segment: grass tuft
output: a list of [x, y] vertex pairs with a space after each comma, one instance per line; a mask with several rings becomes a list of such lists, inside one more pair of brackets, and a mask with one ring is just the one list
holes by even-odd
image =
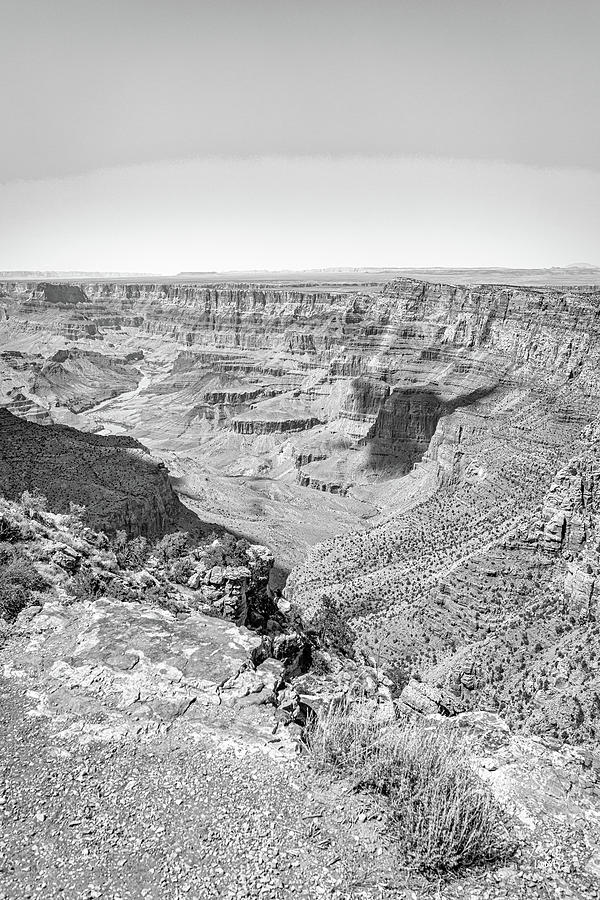
[[391, 725], [375, 719], [371, 705], [359, 701], [343, 701], [333, 706], [314, 723], [310, 736], [310, 750], [313, 764], [317, 770], [352, 778], [356, 787], [374, 792], [385, 799], [390, 823], [408, 864], [425, 873], [445, 873], [506, 858], [513, 850], [505, 814], [488, 787], [467, 764], [465, 740], [444, 727], [417, 720]]

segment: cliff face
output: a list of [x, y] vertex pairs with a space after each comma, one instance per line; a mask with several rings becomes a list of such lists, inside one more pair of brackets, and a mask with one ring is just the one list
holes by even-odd
[[[296, 354], [315, 355], [321, 365], [329, 359], [343, 360], [351, 369], [355, 357], [362, 358], [371, 351], [383, 355], [370, 363], [376, 374], [397, 370], [398, 357], [408, 346], [419, 345], [423, 351], [437, 346], [438, 353], [424, 357], [425, 362], [437, 361], [454, 348], [472, 350], [479, 346], [505, 353], [516, 359], [555, 356], [563, 338], [574, 330], [582, 334], [591, 326], [596, 331], [598, 288], [532, 289], [491, 286], [461, 287], [424, 283], [404, 279], [389, 284], [379, 293], [362, 295], [237, 286], [88, 284], [77, 286], [5, 282], [0, 287], [3, 302], [16, 301], [29, 312], [68, 311], [75, 317], [83, 314], [104, 330], [126, 325], [174, 337], [190, 346], [289, 351]], [[532, 335], [539, 339], [539, 346], [532, 347]]]
[[50, 509], [59, 512], [69, 512], [69, 501], [86, 506], [85, 520], [96, 529], [112, 532], [122, 529], [133, 535], [158, 536], [181, 522], [193, 527], [193, 517], [182, 505], [172, 490], [165, 465], [151, 458], [143, 446], [132, 438], [86, 434], [64, 426], [33, 424], [13, 415], [5, 409], [0, 409], [0, 493], [11, 499], [17, 499], [23, 491], [40, 492], [48, 498]]
[[[188, 347], [187, 375], [206, 371], [286, 380], [275, 387], [302, 388], [312, 379], [313, 396], [319, 393], [319, 384], [361, 379], [346, 386], [343, 414], [347, 419], [364, 417], [370, 424], [381, 415], [378, 437], [383, 439], [389, 390], [427, 391], [435, 403], [458, 403], [475, 391], [488, 391], [517, 370], [520, 382], [530, 377], [543, 382], [592, 372], [597, 353], [600, 291], [582, 288], [565, 290], [494, 287], [457, 287], [404, 280], [393, 282], [375, 296], [237, 286], [86, 284], [82, 286], [10, 283], [0, 286], [0, 300], [12, 325], [36, 333], [47, 329], [72, 340], [90, 336], [105, 344], [119, 338], [120, 329], [132, 330], [143, 344], [143, 335], [158, 336]], [[433, 427], [407, 417], [408, 440], [429, 441]], [[242, 404], [261, 396], [260, 385], [254, 385], [254, 395], [240, 393]], [[224, 382], [221, 402], [234, 402]], [[207, 401], [220, 402], [216, 395]]]
[[73, 284], [59, 284], [42, 282], [37, 285], [33, 292], [33, 298], [42, 302], [64, 306], [81, 304], [86, 302], [86, 296], [81, 287]]
[[27, 312], [30, 326], [65, 329], [65, 318], [70, 316], [73, 329], [82, 321], [105, 335], [120, 327], [166, 336], [197, 350], [266, 351], [294, 357], [302, 370], [327, 367], [330, 376], [368, 376], [393, 382], [423, 376], [432, 381], [451, 364], [453, 371], [444, 377], [442, 389], [459, 394], [465, 383], [488, 382], [512, 364], [550, 370], [577, 368], [598, 332], [600, 291], [592, 288], [530, 289], [492, 286], [464, 287], [429, 284], [404, 279], [390, 284], [378, 295], [361, 295], [236, 286], [87, 284], [79, 286], [6, 282], [0, 286], [0, 300], [16, 324]]

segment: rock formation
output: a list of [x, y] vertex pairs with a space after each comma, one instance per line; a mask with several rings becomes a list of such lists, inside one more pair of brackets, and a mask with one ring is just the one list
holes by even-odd
[[[28, 639], [12, 652], [5, 670], [8, 677], [31, 677], [37, 672], [35, 697], [39, 714], [56, 721], [61, 737], [92, 741], [153, 734], [181, 720], [192, 728], [223, 717], [216, 708], [236, 709], [237, 725], [229, 731], [249, 729], [258, 738], [292, 748], [292, 729], [274, 740], [274, 710], [293, 651], [295, 634], [278, 625], [267, 626], [262, 618], [268, 601], [266, 590], [273, 557], [266, 548], [238, 543], [229, 536], [207, 541], [185, 551], [182, 542], [163, 540], [155, 544], [118, 535], [111, 542], [85, 525], [78, 516], [47, 512], [30, 498], [17, 503], [0, 498], [0, 535], [4, 541], [0, 564], [0, 629], [12, 628]], [[19, 610], [4, 590], [13, 572], [30, 586]], [[248, 565], [229, 566], [227, 556], [240, 553]], [[182, 566], [193, 568], [187, 584], [181, 585]], [[258, 623], [266, 630], [264, 634], [244, 626]], [[219, 557], [224, 565], [212, 564]]]

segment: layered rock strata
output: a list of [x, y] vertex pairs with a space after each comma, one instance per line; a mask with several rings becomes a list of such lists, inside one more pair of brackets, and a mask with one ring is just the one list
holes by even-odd
[[[126, 347], [144, 349], [144, 380], [137, 388], [80, 417], [86, 426], [134, 434], [176, 466], [179, 491], [228, 527], [237, 527], [295, 561], [308, 543], [344, 531], [311, 551], [289, 581], [288, 596], [308, 626], [320, 630], [324, 612], [335, 604], [362, 651], [413, 677], [411, 690], [424, 683], [446, 712], [457, 712], [483, 699], [535, 725], [587, 739], [593, 731], [594, 560], [580, 555], [580, 513], [565, 506], [550, 484], [570, 461], [596, 454], [588, 426], [597, 417], [600, 362], [599, 289], [593, 288], [458, 287], [401, 279], [380, 290], [344, 292], [237, 285], [78, 285], [85, 297], [57, 287], [50, 300], [37, 285], [4, 284], [2, 334], [13, 352], [44, 334], [54, 352], [67, 331], [88, 323], [96, 329], [93, 349], [122, 357]], [[584, 670], [563, 674], [553, 664], [579, 646], [589, 647]], [[527, 679], [523, 660], [536, 660], [535, 684]]]

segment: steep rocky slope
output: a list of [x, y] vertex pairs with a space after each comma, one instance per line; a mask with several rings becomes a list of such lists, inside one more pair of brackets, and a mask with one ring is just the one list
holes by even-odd
[[151, 457], [142, 445], [132, 438], [103, 436], [83, 433], [65, 426], [33, 424], [0, 407], [0, 493], [15, 500], [25, 491], [42, 494], [48, 498], [51, 508], [59, 512], [68, 512], [70, 502], [84, 506], [86, 519], [94, 527], [110, 532], [122, 529], [133, 535], [156, 536], [185, 523], [191, 530], [199, 530], [201, 525], [179, 500], [173, 491], [164, 465]]

